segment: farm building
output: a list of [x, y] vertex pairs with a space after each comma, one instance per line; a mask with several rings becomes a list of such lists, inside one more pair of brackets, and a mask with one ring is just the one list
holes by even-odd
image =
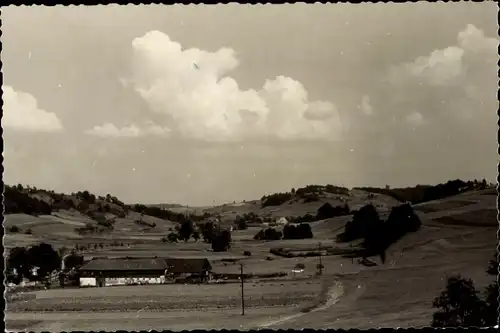
[[191, 258], [151, 258], [147, 259], [129, 258], [121, 259], [96, 259], [89, 262], [79, 269], [80, 277], [80, 286], [108, 286], [119, 285], [142, 284], [160, 284], [172, 279], [179, 278], [193, 277], [202, 280], [209, 280], [211, 277], [211, 271], [212, 267], [207, 259]]

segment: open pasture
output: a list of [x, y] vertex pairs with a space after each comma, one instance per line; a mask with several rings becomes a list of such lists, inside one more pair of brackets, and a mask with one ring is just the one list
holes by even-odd
[[[180, 285], [182, 284], [166, 285], [132, 286], [100, 288], [73, 288], [35, 291], [27, 294], [36, 294], [36, 299], [25, 302], [14, 302], [9, 304], [9, 312], [39, 311], [137, 311], [145, 307], [151, 311], [156, 310], [191, 309], [233, 307], [239, 306], [241, 300], [240, 287], [239, 283], [226, 283], [222, 284]], [[245, 302], [248, 307], [302, 305], [308, 304], [316, 299], [321, 291], [322, 283], [320, 279], [303, 281], [281, 281], [265, 282], [248, 280], [245, 284]]]
[[163, 330], [167, 329], [176, 331], [198, 329], [246, 329], [257, 328], [270, 322], [282, 319], [299, 312], [296, 306], [280, 306], [278, 307], [265, 307], [246, 309], [245, 316], [241, 316], [241, 310], [236, 308], [193, 310], [175, 309], [168, 311], [155, 312], [149, 311], [123, 312], [58, 312], [7, 313], [6, 318], [7, 329], [16, 331], [21, 330], [57, 332], [62, 331], [112, 331], [125, 330], [129, 331], [150, 330]]

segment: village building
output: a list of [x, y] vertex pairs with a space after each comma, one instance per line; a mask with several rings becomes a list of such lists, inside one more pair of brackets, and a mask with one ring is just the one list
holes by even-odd
[[212, 267], [206, 258], [149, 258], [145, 259], [133, 258], [122, 258], [118, 259], [93, 259], [78, 270], [80, 275], [79, 281], [80, 287], [93, 286], [99, 286], [97, 287], [120, 285], [149, 284], [161, 284], [170, 281], [175, 281], [176, 278], [185, 278], [189, 277], [204, 281], [210, 280]]
[[290, 222], [284, 217], [280, 217], [280, 218], [276, 220], [276, 224], [280, 226], [284, 226], [288, 224]]

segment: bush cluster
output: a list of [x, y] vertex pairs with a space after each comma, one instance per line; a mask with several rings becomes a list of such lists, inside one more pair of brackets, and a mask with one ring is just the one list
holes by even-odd
[[367, 250], [366, 254], [369, 255], [377, 254], [381, 255], [382, 261], [385, 261], [385, 251], [389, 246], [397, 241], [409, 232], [416, 232], [421, 227], [421, 222], [418, 216], [414, 212], [410, 204], [407, 203], [399, 206], [393, 207], [387, 221], [381, 220], [375, 207], [371, 204], [366, 205], [358, 211], [354, 212], [352, 220], [346, 223], [344, 230], [337, 238], [337, 242], [346, 242], [358, 239], [363, 239], [363, 247]]
[[[6, 273], [7, 281], [18, 284], [22, 281], [23, 277], [33, 281], [40, 281], [55, 270], [59, 270], [61, 265], [61, 259], [57, 251], [54, 250], [51, 245], [45, 243], [41, 243], [28, 248], [20, 247], [16, 247], [10, 250], [6, 262]], [[39, 267], [35, 274], [34, 267]]]

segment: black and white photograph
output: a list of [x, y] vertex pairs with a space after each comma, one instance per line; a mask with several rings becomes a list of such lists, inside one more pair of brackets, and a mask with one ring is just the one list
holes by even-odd
[[498, 325], [498, 214], [497, 210], [498, 142], [498, 8], [496, 2], [420, 2], [409, 3], [183, 4], [8, 6], [1, 7], [3, 170], [5, 323], [8, 332], [114, 331], [219, 329], [348, 329], [448, 327], [492, 327]]

